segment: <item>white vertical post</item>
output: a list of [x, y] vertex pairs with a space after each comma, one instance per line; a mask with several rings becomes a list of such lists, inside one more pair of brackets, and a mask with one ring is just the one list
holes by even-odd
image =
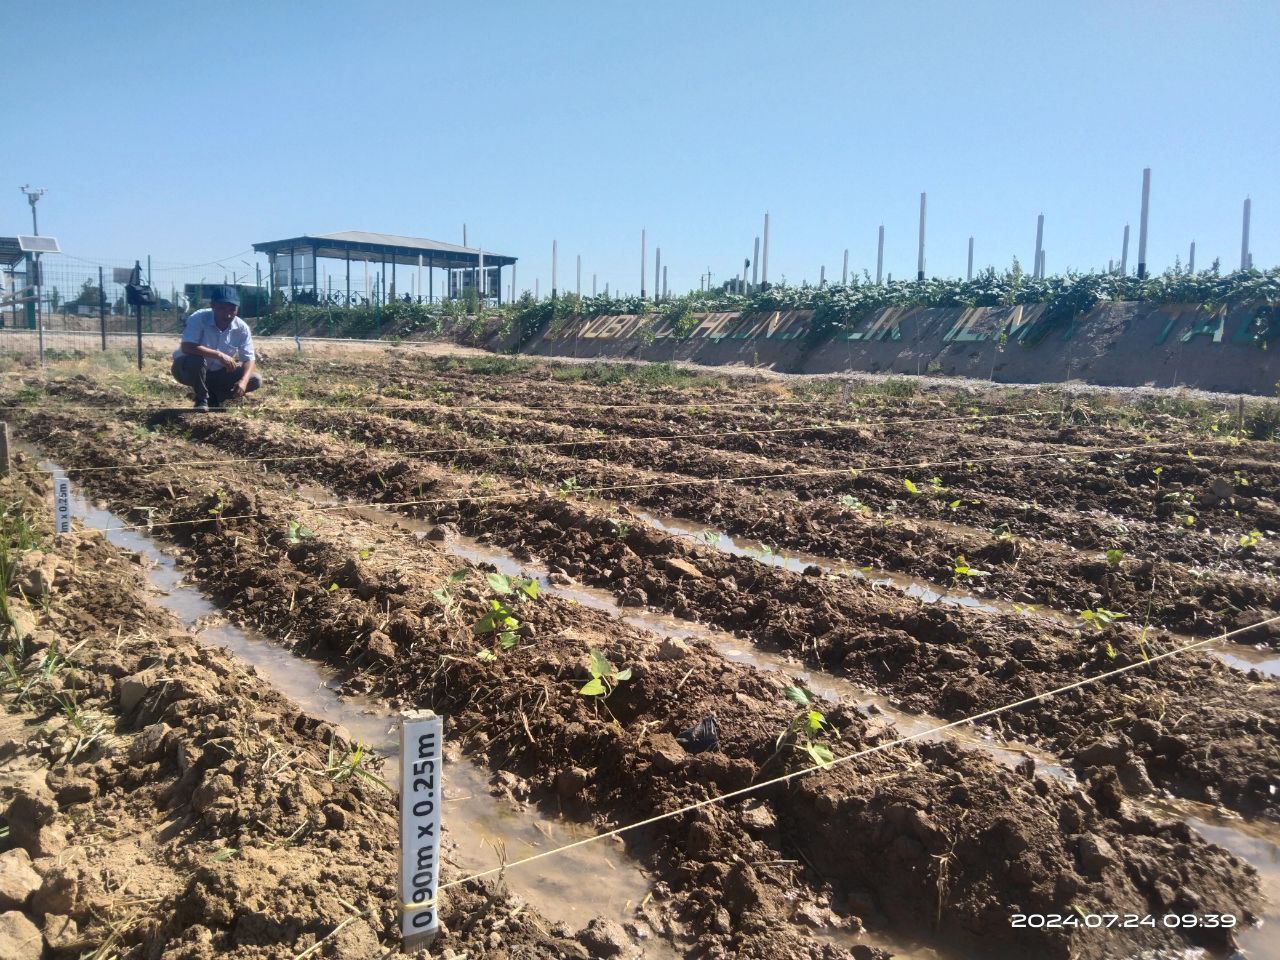
[[967, 271], [967, 275], [966, 279], [972, 280], [973, 274], [974, 242], [974, 237], [970, 236], [968, 240]]
[[594, 272], [592, 275], [592, 298], [596, 297], [597, 293], [597, 276]]
[[653, 287], [655, 302], [661, 300], [661, 248], [659, 246], [655, 248], [655, 270], [654, 287]]
[[[369, 297], [369, 277], [368, 260], [363, 261], [364, 284], [363, 289], [367, 300]], [[291, 271], [292, 269], [292, 255], [291, 257]], [[291, 278], [291, 289], [292, 287], [292, 276]]]
[[668, 267], [664, 265], [662, 273], [662, 295], [665, 301], [669, 295], [668, 276]]
[[1243, 205], [1240, 271], [1249, 270], [1251, 263], [1249, 244], [1250, 218], [1251, 212], [1251, 198], [1245, 198]]
[[755, 237], [752, 264], [752, 279], [751, 283], [753, 290], [758, 284], [758, 272], [760, 252], [760, 236]]
[[514, 303], [518, 294], [518, 290], [516, 280], [516, 265], [513, 261], [512, 267], [511, 282], [511, 294], [510, 301]]
[[820, 279], [819, 286], [820, 288], [825, 286], [825, 264], [820, 267]]
[[54, 495], [54, 533], [59, 534], [66, 534], [70, 532], [71, 511], [70, 506], [70, 490], [69, 479], [64, 476], [55, 476], [53, 481]]
[[465, 221], [462, 226], [462, 230], [463, 242], [462, 244], [464, 248], [467, 247], [467, 226]]
[[478, 264], [477, 291], [481, 300], [485, 300], [487, 293], [487, 280], [485, 272], [483, 249], [478, 252]]
[[925, 245], [926, 211], [927, 198], [926, 193], [921, 192], [920, 200], [918, 255], [917, 280], [922, 282], [925, 278]]
[[1037, 271], [1039, 278], [1043, 279], [1045, 275], [1045, 251], [1041, 249], [1038, 256]]
[[1194, 240], [1190, 244], [1189, 258], [1188, 263], [1188, 273], [1194, 276], [1195, 270], [1195, 258], [1196, 244]]
[[1040, 269], [1041, 255], [1043, 248], [1043, 236], [1044, 216], [1041, 212], [1037, 219], [1034, 265], [1034, 277], [1041, 277]]
[[557, 286], [557, 241], [553, 240], [552, 252], [551, 275], [551, 297], [553, 301], [556, 298]]
[[1143, 280], [1147, 275], [1147, 251], [1150, 179], [1150, 168], [1144, 168], [1143, 177], [1138, 254], [1138, 277]]
[[416, 283], [416, 296], [420, 298], [422, 294], [423, 287], [422, 283], [423, 255], [419, 253], [418, 258], [418, 265]]
[[769, 215], [766, 211], [764, 219], [763, 242], [761, 276], [761, 285], [768, 285], [769, 232]]
[[1127, 223], [1124, 228], [1122, 247], [1122, 253], [1120, 267], [1120, 276], [1127, 276], [1127, 267], [1130, 227]]
[[400, 843], [402, 936], [406, 954], [431, 944], [439, 932], [439, 914], [437, 900], [441, 862], [441, 822], [443, 766], [442, 743], [443, 739], [442, 718], [427, 710], [402, 712], [400, 731], [401, 776], [400, 783]]
[[642, 227], [641, 244], [640, 286], [640, 298], [644, 299], [646, 295], [646, 230]]
[[842, 286], [846, 286], [848, 282], [848, 262], [849, 252], [847, 248], [845, 248], [843, 256], [842, 281]]
[[882, 283], [883, 273], [884, 235], [884, 226], [880, 224], [878, 232], [878, 244], [877, 261], [876, 282], [878, 286]]

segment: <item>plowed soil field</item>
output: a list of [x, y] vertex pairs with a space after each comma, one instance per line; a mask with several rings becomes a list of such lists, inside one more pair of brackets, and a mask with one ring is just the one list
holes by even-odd
[[[1226, 956], [1236, 947], [1266, 958], [1274, 867], [1248, 862], [1225, 837], [1280, 838], [1279, 447], [1241, 430], [1236, 414], [1182, 399], [1077, 398], [1047, 391], [919, 392], [905, 381], [843, 393], [838, 383], [699, 376], [659, 367], [628, 369], [364, 354], [266, 358], [267, 387], [229, 412], [195, 415], [159, 361], [140, 374], [110, 372], [80, 360], [5, 375], [0, 401], [19, 453], [5, 490], [5, 733], [0, 921], [52, 957], [374, 957], [398, 953], [395, 787], [331, 718], [312, 715], [154, 605], [137, 556], [78, 521], [68, 536], [50, 533], [49, 473], [63, 475], [119, 529], [158, 545], [225, 616], [304, 662], [325, 665], [345, 693], [443, 714], [458, 761], [479, 764], [511, 817], [570, 823], [586, 834], [672, 814], [612, 840], [649, 886], [620, 916], [591, 906], [602, 890], [584, 878], [528, 900], [447, 860], [437, 956], [1050, 957]], [[506, 874], [552, 872], [554, 856], [521, 866], [526, 850], [505, 850]], [[583, 905], [582, 924], [551, 919], [561, 900]], [[31, 888], [10, 897], [6, 876]]]

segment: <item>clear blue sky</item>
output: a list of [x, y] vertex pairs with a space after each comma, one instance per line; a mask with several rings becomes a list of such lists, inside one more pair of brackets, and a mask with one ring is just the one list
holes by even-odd
[[661, 248], [675, 290], [693, 287], [709, 266], [718, 281], [742, 266], [767, 209], [772, 217], [771, 280], [838, 279], [845, 247], [853, 270], [874, 269], [876, 226], [887, 226], [886, 270], [901, 278], [914, 273], [919, 192], [929, 194], [928, 273], [963, 275], [967, 237], [975, 235], [978, 265], [1032, 264], [1036, 214], [1046, 214], [1047, 269], [1102, 267], [1118, 254], [1124, 222], [1134, 225], [1129, 264], [1136, 263], [1141, 170], [1154, 169], [1149, 264], [1161, 270], [1198, 240], [1197, 266], [1238, 263], [1242, 199], [1253, 198], [1252, 248], [1257, 266], [1273, 266], [1280, 255], [1280, 2], [1043, 3], [555, 2], [217, 3], [133, 2], [124, 7], [72, 0], [6, 16], [6, 76], [35, 80], [11, 86], [4, 110], [0, 234], [30, 228], [22, 182], [47, 187], [40, 227], [80, 256], [193, 263], [243, 252], [253, 241], [359, 228], [459, 242], [465, 220], [471, 243], [520, 257], [519, 286], [549, 288], [551, 240], [559, 239], [561, 288], [572, 288], [574, 254], [583, 254], [584, 288], [594, 271], [615, 290], [637, 290], [640, 228]]

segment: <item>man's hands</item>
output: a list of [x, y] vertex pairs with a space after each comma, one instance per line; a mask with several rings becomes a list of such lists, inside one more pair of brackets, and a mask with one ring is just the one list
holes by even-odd
[[245, 394], [249, 378], [245, 377], [233, 384], [231, 390], [231, 397], [234, 399], [242, 399]]
[[225, 370], [234, 372], [237, 367], [236, 360], [229, 354], [222, 352], [216, 352], [216, 358], [222, 365]]

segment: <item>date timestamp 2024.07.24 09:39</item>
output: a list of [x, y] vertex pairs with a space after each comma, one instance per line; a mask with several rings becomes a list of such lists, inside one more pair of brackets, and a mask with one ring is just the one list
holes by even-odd
[[1237, 926], [1238, 918], [1232, 914], [1175, 914], [1153, 915], [1074, 912], [1065, 914], [1033, 914], [1017, 913], [1011, 914], [1011, 926], [1015, 928], [1054, 929], [1089, 928], [1149, 928], [1162, 927], [1170, 929], [1183, 928], [1231, 928]]

